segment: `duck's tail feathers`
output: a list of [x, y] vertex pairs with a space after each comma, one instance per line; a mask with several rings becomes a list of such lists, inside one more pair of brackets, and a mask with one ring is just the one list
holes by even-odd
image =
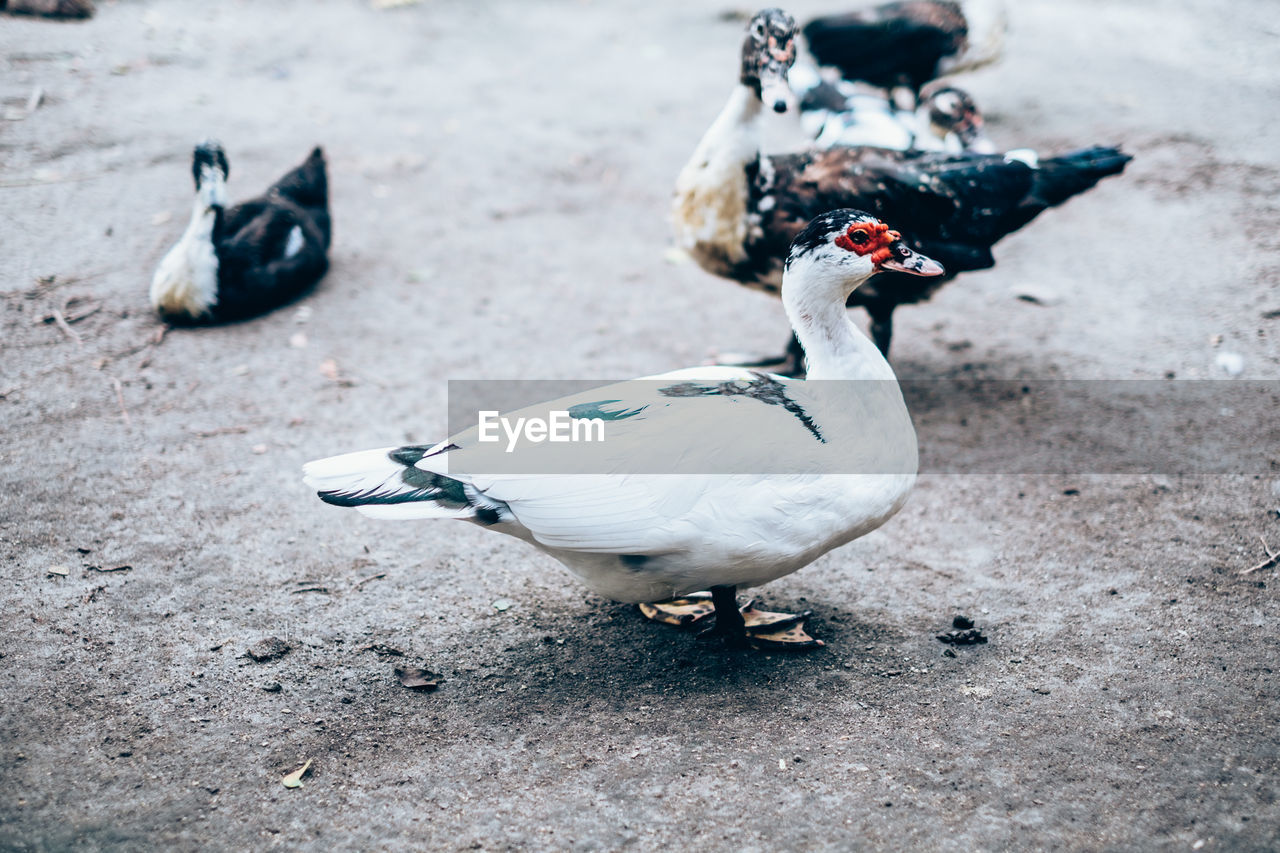
[[1038, 160], [1033, 193], [1040, 202], [1049, 207], [1059, 205], [1070, 198], [1091, 188], [1104, 178], [1121, 173], [1132, 158], [1117, 147], [1094, 146], [1065, 154]]
[[305, 209], [328, 211], [328, 197], [326, 163], [322, 147], [316, 146], [304, 162], [286, 174], [273, 185], [272, 189]]
[[304, 482], [316, 491], [321, 500], [335, 506], [355, 508], [364, 515], [384, 519], [449, 518], [472, 520], [493, 524], [510, 514], [505, 504], [485, 498], [470, 483], [418, 467], [418, 461], [454, 449], [454, 445], [414, 445], [357, 452], [310, 462], [304, 466]]

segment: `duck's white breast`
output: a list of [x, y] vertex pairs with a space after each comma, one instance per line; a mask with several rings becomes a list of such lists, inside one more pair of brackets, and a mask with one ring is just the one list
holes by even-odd
[[219, 261], [211, 239], [213, 216], [211, 211], [207, 217], [196, 217], [181, 239], [166, 255], [156, 270], [150, 289], [150, 300], [154, 308], [166, 314], [182, 314], [198, 317], [206, 313], [216, 303], [217, 297]]

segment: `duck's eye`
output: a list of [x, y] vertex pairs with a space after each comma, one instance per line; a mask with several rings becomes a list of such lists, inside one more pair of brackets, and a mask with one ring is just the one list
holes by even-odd
[[765, 28], [763, 22], [758, 21], [753, 24], [752, 33], [755, 38], [759, 40], [763, 39], [765, 35]]
[[854, 244], [861, 245], [865, 244], [869, 238], [867, 232], [861, 229], [854, 229], [847, 234], [849, 238]]

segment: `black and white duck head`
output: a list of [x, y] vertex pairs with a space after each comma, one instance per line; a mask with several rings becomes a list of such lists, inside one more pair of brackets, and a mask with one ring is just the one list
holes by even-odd
[[993, 153], [994, 148], [985, 135], [983, 116], [972, 96], [963, 89], [944, 84], [927, 88], [922, 95], [922, 107], [927, 116], [931, 131], [941, 139], [946, 139], [949, 134], [954, 134], [963, 150], [981, 153]]
[[789, 14], [779, 8], [767, 8], [755, 14], [749, 22], [743, 44], [740, 82], [753, 90], [757, 98], [776, 113], [786, 113], [794, 96], [787, 80], [788, 73], [795, 60], [797, 29], [795, 21]]
[[229, 175], [229, 164], [221, 143], [216, 140], [208, 139], [198, 144], [193, 151], [192, 173], [198, 195], [207, 207], [224, 207], [226, 203], [226, 182]]
[[853, 209], [840, 209], [818, 216], [793, 240], [784, 269], [782, 293], [783, 306], [807, 358], [809, 379], [893, 379], [893, 371], [876, 346], [852, 325], [845, 307], [850, 293], [877, 273], [896, 272], [925, 277], [943, 275], [941, 264], [910, 249], [898, 233], [873, 215]]
[[871, 214], [852, 209], [839, 209], [816, 217], [793, 241], [786, 261], [784, 281], [800, 286], [817, 297], [839, 300], [841, 307], [849, 293], [872, 276], [884, 272], [896, 272], [925, 277], [943, 275], [943, 267], [935, 261], [912, 250], [902, 239], [900, 234]]
[[218, 298], [219, 260], [214, 240], [227, 203], [226, 183], [229, 172], [229, 164], [221, 144], [214, 140], [207, 140], [195, 146], [192, 159], [192, 174], [196, 190], [190, 221], [186, 230], [176, 245], [163, 258], [154, 275], [150, 290], [150, 300], [154, 308], [164, 316], [178, 318], [200, 318], [210, 313]]

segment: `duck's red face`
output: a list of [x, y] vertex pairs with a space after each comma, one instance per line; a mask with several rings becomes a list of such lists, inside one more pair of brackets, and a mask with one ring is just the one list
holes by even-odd
[[862, 256], [870, 255], [872, 262], [878, 265], [893, 256], [892, 244], [902, 239], [900, 233], [892, 230], [882, 222], [859, 222], [850, 226], [845, 233], [836, 238], [835, 243], [838, 247]]
[[837, 237], [834, 242], [837, 247], [861, 256], [868, 256], [878, 271], [895, 271], [920, 276], [935, 276], [944, 274], [944, 268], [935, 261], [915, 252], [902, 241], [900, 233], [891, 229], [880, 221], [859, 221], [849, 226], [846, 232]]

